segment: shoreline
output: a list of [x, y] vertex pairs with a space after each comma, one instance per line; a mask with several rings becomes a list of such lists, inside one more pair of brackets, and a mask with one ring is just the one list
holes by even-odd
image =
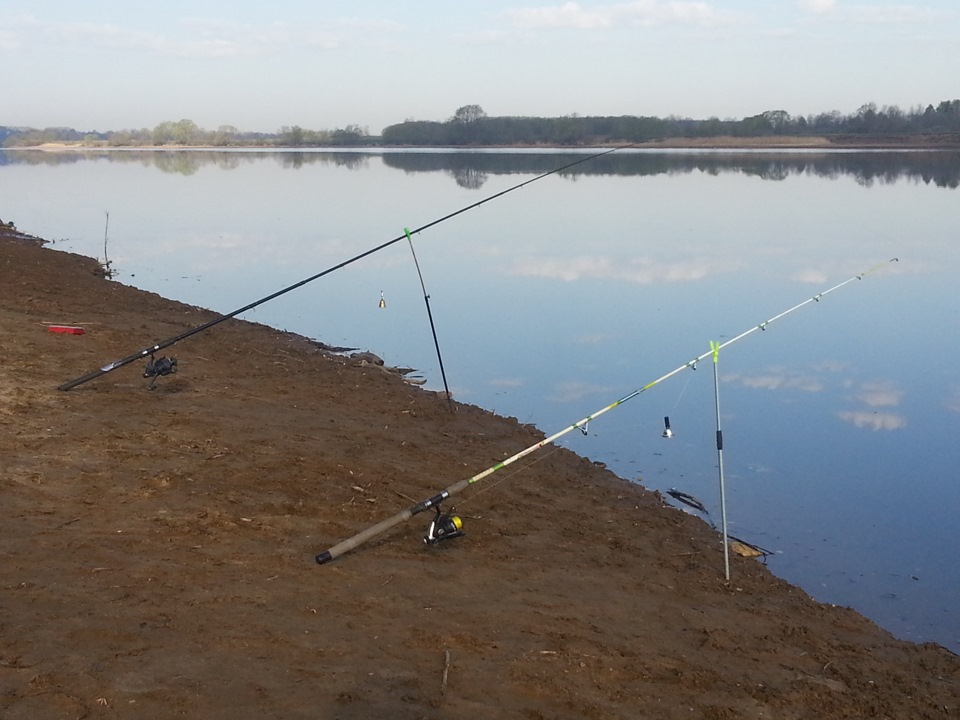
[[728, 136], [697, 138], [669, 138], [632, 143], [619, 142], [596, 145], [493, 145], [419, 146], [406, 145], [388, 146], [375, 144], [350, 146], [312, 146], [306, 147], [247, 145], [225, 146], [196, 145], [128, 146], [112, 146], [105, 143], [87, 144], [79, 141], [74, 143], [48, 143], [32, 146], [0, 148], [0, 150], [37, 150], [51, 152], [102, 151], [172, 151], [199, 150], [215, 152], [244, 151], [294, 151], [311, 152], [416, 150], [459, 150], [463, 151], [529, 149], [553, 150], [558, 152], [606, 147], [619, 147], [655, 150], [659, 149], [682, 150], [756, 150], [785, 151], [793, 150], [902, 151], [960, 151], [960, 138], [955, 134], [937, 134], [910, 136], [899, 135], [866, 137], [850, 135], [828, 136], [764, 136], [748, 138]]

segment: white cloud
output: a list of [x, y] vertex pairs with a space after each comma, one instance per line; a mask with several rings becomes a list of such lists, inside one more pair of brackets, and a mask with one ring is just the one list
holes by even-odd
[[837, 414], [841, 419], [854, 425], [859, 428], [868, 428], [874, 431], [887, 430], [895, 430], [906, 426], [906, 421], [901, 415], [893, 413], [874, 412], [866, 411], [842, 411]]
[[824, 385], [818, 378], [778, 368], [765, 373], [746, 376], [735, 374], [724, 375], [724, 379], [731, 382], [736, 382], [751, 389], [776, 390], [797, 390], [805, 392], [819, 392], [824, 389]]
[[343, 27], [348, 28], [365, 33], [390, 34], [400, 34], [404, 33], [408, 30], [402, 23], [388, 19], [353, 17], [340, 19], [337, 24]]
[[864, 23], [885, 24], [895, 24], [930, 21], [936, 18], [937, 13], [929, 9], [907, 4], [892, 5], [884, 4], [861, 4], [851, 8], [851, 15], [854, 20]]
[[16, 50], [21, 46], [20, 40], [16, 33], [4, 30], [0, 30], [0, 52]]
[[795, 272], [791, 279], [796, 282], [812, 284], [822, 284], [826, 282], [827, 278], [826, 274], [820, 271], [811, 269], [808, 269]]
[[951, 387], [950, 392], [945, 401], [945, 405], [947, 409], [953, 412], [960, 413], [960, 386], [956, 385]]
[[727, 269], [719, 264], [706, 259], [668, 263], [663, 263], [647, 258], [634, 258], [623, 260], [602, 256], [583, 256], [566, 259], [541, 259], [531, 258], [518, 260], [516, 265], [508, 272], [513, 275], [528, 277], [543, 277], [571, 281], [590, 279], [620, 280], [640, 284], [649, 284], [657, 282], [683, 282], [699, 280]]
[[206, 272], [226, 267], [239, 267], [257, 257], [280, 266], [301, 267], [308, 263], [319, 262], [342, 257], [350, 250], [349, 245], [338, 237], [305, 244], [289, 243], [276, 243], [274, 238], [255, 233], [229, 232], [196, 233], [168, 235], [149, 245], [132, 247], [125, 252], [118, 252], [114, 258], [116, 262], [144, 263], [144, 258], [171, 258], [188, 251], [195, 260], [191, 270]]
[[201, 27], [193, 21], [187, 29], [200, 31], [187, 34], [202, 36], [178, 39], [155, 33], [136, 30], [108, 23], [93, 23], [81, 22], [47, 26], [47, 33], [58, 40], [87, 46], [151, 51], [160, 54], [184, 57], [213, 57], [217, 58], [256, 54], [260, 49], [260, 43], [216, 35], [213, 31], [214, 26], [210, 24]]
[[488, 384], [494, 387], [512, 388], [521, 387], [525, 384], [520, 378], [502, 378], [500, 379], [493, 379], [488, 382]]
[[615, 338], [614, 336], [609, 334], [592, 334], [588, 335], [583, 335], [575, 339], [575, 342], [582, 345], [596, 345], [607, 342]]
[[591, 384], [578, 381], [568, 381], [559, 383], [550, 399], [559, 402], [575, 402], [587, 397], [598, 395], [605, 395], [611, 392], [610, 388], [604, 386]]
[[897, 25], [907, 23], [927, 23], [955, 18], [956, 11], [940, 10], [909, 3], [877, 3], [841, 4], [836, 0], [798, 0], [797, 5], [801, 10], [812, 15], [826, 16], [830, 15], [839, 20], [858, 24]]
[[813, 366], [814, 370], [834, 373], [838, 373], [848, 369], [849, 368], [849, 364], [845, 362], [833, 360], [825, 360], [818, 363]]
[[33, 35], [40, 26], [39, 22], [35, 17], [28, 15], [16, 15], [10, 16], [0, 15], [0, 52], [13, 52], [31, 44]]
[[862, 386], [862, 392], [857, 398], [870, 407], [890, 407], [899, 405], [903, 396], [903, 391], [897, 389], [889, 382], [882, 382], [864, 383]]
[[740, 17], [732, 13], [719, 11], [706, 2], [683, 2], [679, 1], [663, 2], [656, 0], [637, 0], [633, 2], [604, 5], [587, 8], [576, 2], [567, 2], [561, 5], [521, 8], [506, 11], [505, 15], [514, 26], [525, 29], [558, 29], [593, 30], [614, 28], [624, 24], [645, 27], [674, 23], [683, 25], [704, 26], [714, 26], [739, 21]]
[[333, 50], [341, 47], [344, 43], [344, 38], [336, 33], [325, 31], [315, 31], [307, 34], [305, 41], [308, 46], [325, 50]]
[[837, 0], [799, 0], [798, 5], [805, 11], [815, 14], [827, 14], [835, 10], [837, 6]]
[[523, 28], [559, 28], [594, 29], [611, 27], [614, 23], [614, 15], [609, 11], [587, 11], [576, 2], [568, 2], [562, 5], [536, 8], [522, 8], [514, 10], [506, 10], [506, 16], [517, 26]]
[[209, 37], [219, 37], [225, 35], [236, 35], [240, 31], [241, 27], [238, 23], [230, 20], [218, 19], [199, 17], [193, 17], [181, 20], [180, 25], [202, 36]]
[[40, 21], [30, 18], [18, 18], [15, 23], [6, 23], [0, 33], [0, 49], [14, 49], [25, 44], [35, 44], [43, 38], [51, 39], [59, 45], [68, 44], [90, 47], [144, 51], [176, 57], [207, 58], [225, 58], [258, 56], [294, 47], [329, 50], [342, 47], [358, 36], [382, 35], [398, 32], [400, 25], [387, 21], [368, 23], [353, 19], [340, 20], [329, 27], [296, 26], [279, 22], [262, 25], [244, 24], [229, 20], [198, 17], [190, 17], [178, 21], [168, 30], [142, 30], [132, 26], [112, 23]]
[[460, 46], [470, 46], [479, 48], [500, 47], [523, 47], [527, 52], [532, 45], [544, 46], [547, 42], [546, 38], [538, 36], [536, 29], [526, 29], [521, 27], [493, 28], [478, 28], [469, 28], [464, 32], [453, 32], [449, 33], [449, 39], [452, 44]]

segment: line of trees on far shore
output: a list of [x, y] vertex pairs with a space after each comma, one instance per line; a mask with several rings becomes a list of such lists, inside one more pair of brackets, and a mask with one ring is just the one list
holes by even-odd
[[205, 130], [189, 119], [162, 122], [152, 129], [83, 132], [68, 128], [22, 128], [0, 127], [0, 143], [9, 148], [61, 143], [115, 147], [204, 146], [215, 147], [351, 147], [381, 145], [388, 146], [499, 146], [524, 145], [569, 146], [611, 143], [637, 143], [677, 138], [833, 137], [852, 136], [864, 138], [936, 135], [960, 136], [960, 98], [905, 111], [895, 106], [879, 107], [869, 102], [850, 115], [833, 112], [796, 117], [783, 110], [771, 110], [737, 120], [712, 117], [704, 120], [677, 117], [623, 116], [586, 116], [538, 117], [488, 116], [480, 105], [464, 105], [445, 121], [410, 120], [386, 127], [380, 136], [370, 135], [367, 128], [356, 124], [332, 130], [312, 130], [296, 126], [285, 126], [275, 133], [244, 132], [225, 124], [214, 130]]
[[183, 119], [179, 121], [165, 121], [152, 128], [100, 132], [96, 131], [79, 131], [71, 128], [55, 127], [41, 129], [0, 127], [0, 142], [5, 147], [29, 147], [54, 143], [67, 143], [91, 146], [122, 147], [202, 146], [216, 147], [316, 147], [369, 145], [371, 137], [366, 128], [355, 125], [333, 130], [311, 130], [296, 126], [282, 128], [277, 133], [245, 132], [229, 125], [221, 125], [215, 130], [205, 130], [190, 119]]
[[591, 145], [616, 142], [638, 143], [665, 139], [727, 137], [744, 138], [767, 137], [895, 136], [960, 133], [960, 100], [953, 100], [905, 112], [894, 106], [879, 108], [873, 103], [864, 105], [852, 116], [834, 112], [811, 116], [792, 116], [784, 110], [768, 111], [738, 120], [697, 120], [673, 116], [665, 118], [636, 116], [592, 117], [566, 116], [558, 118], [515, 117], [490, 117], [477, 105], [463, 106], [446, 122], [409, 121], [385, 128], [381, 138], [382, 145]]

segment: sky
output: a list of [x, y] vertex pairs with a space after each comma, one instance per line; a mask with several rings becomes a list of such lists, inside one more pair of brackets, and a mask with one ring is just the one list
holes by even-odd
[[330, 2], [326, 0], [219, 1], [65, 0], [0, 0], [0, 126], [64, 126], [86, 131], [152, 128], [161, 122], [189, 119], [208, 131], [227, 124], [243, 131], [275, 132], [292, 125], [317, 130], [361, 126], [373, 134], [405, 119], [446, 121], [463, 105], [478, 105], [491, 116], [635, 115], [738, 119], [770, 110], [784, 110], [797, 117], [834, 111], [852, 115], [865, 103], [910, 109], [960, 97], [960, 3], [956, 0], [896, 0], [889, 2], [830, 0], [636, 0], [624, 2], [538, 2], [534, 0], [433, 0]]

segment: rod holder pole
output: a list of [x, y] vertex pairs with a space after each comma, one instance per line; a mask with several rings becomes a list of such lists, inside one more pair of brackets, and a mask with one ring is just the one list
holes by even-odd
[[716, 425], [716, 442], [718, 461], [719, 483], [721, 511], [721, 527], [724, 557], [725, 580], [730, 581], [730, 566], [727, 518], [723, 461], [723, 439], [721, 425], [718, 364], [720, 344], [711, 341], [711, 350], [713, 354], [715, 389]]

